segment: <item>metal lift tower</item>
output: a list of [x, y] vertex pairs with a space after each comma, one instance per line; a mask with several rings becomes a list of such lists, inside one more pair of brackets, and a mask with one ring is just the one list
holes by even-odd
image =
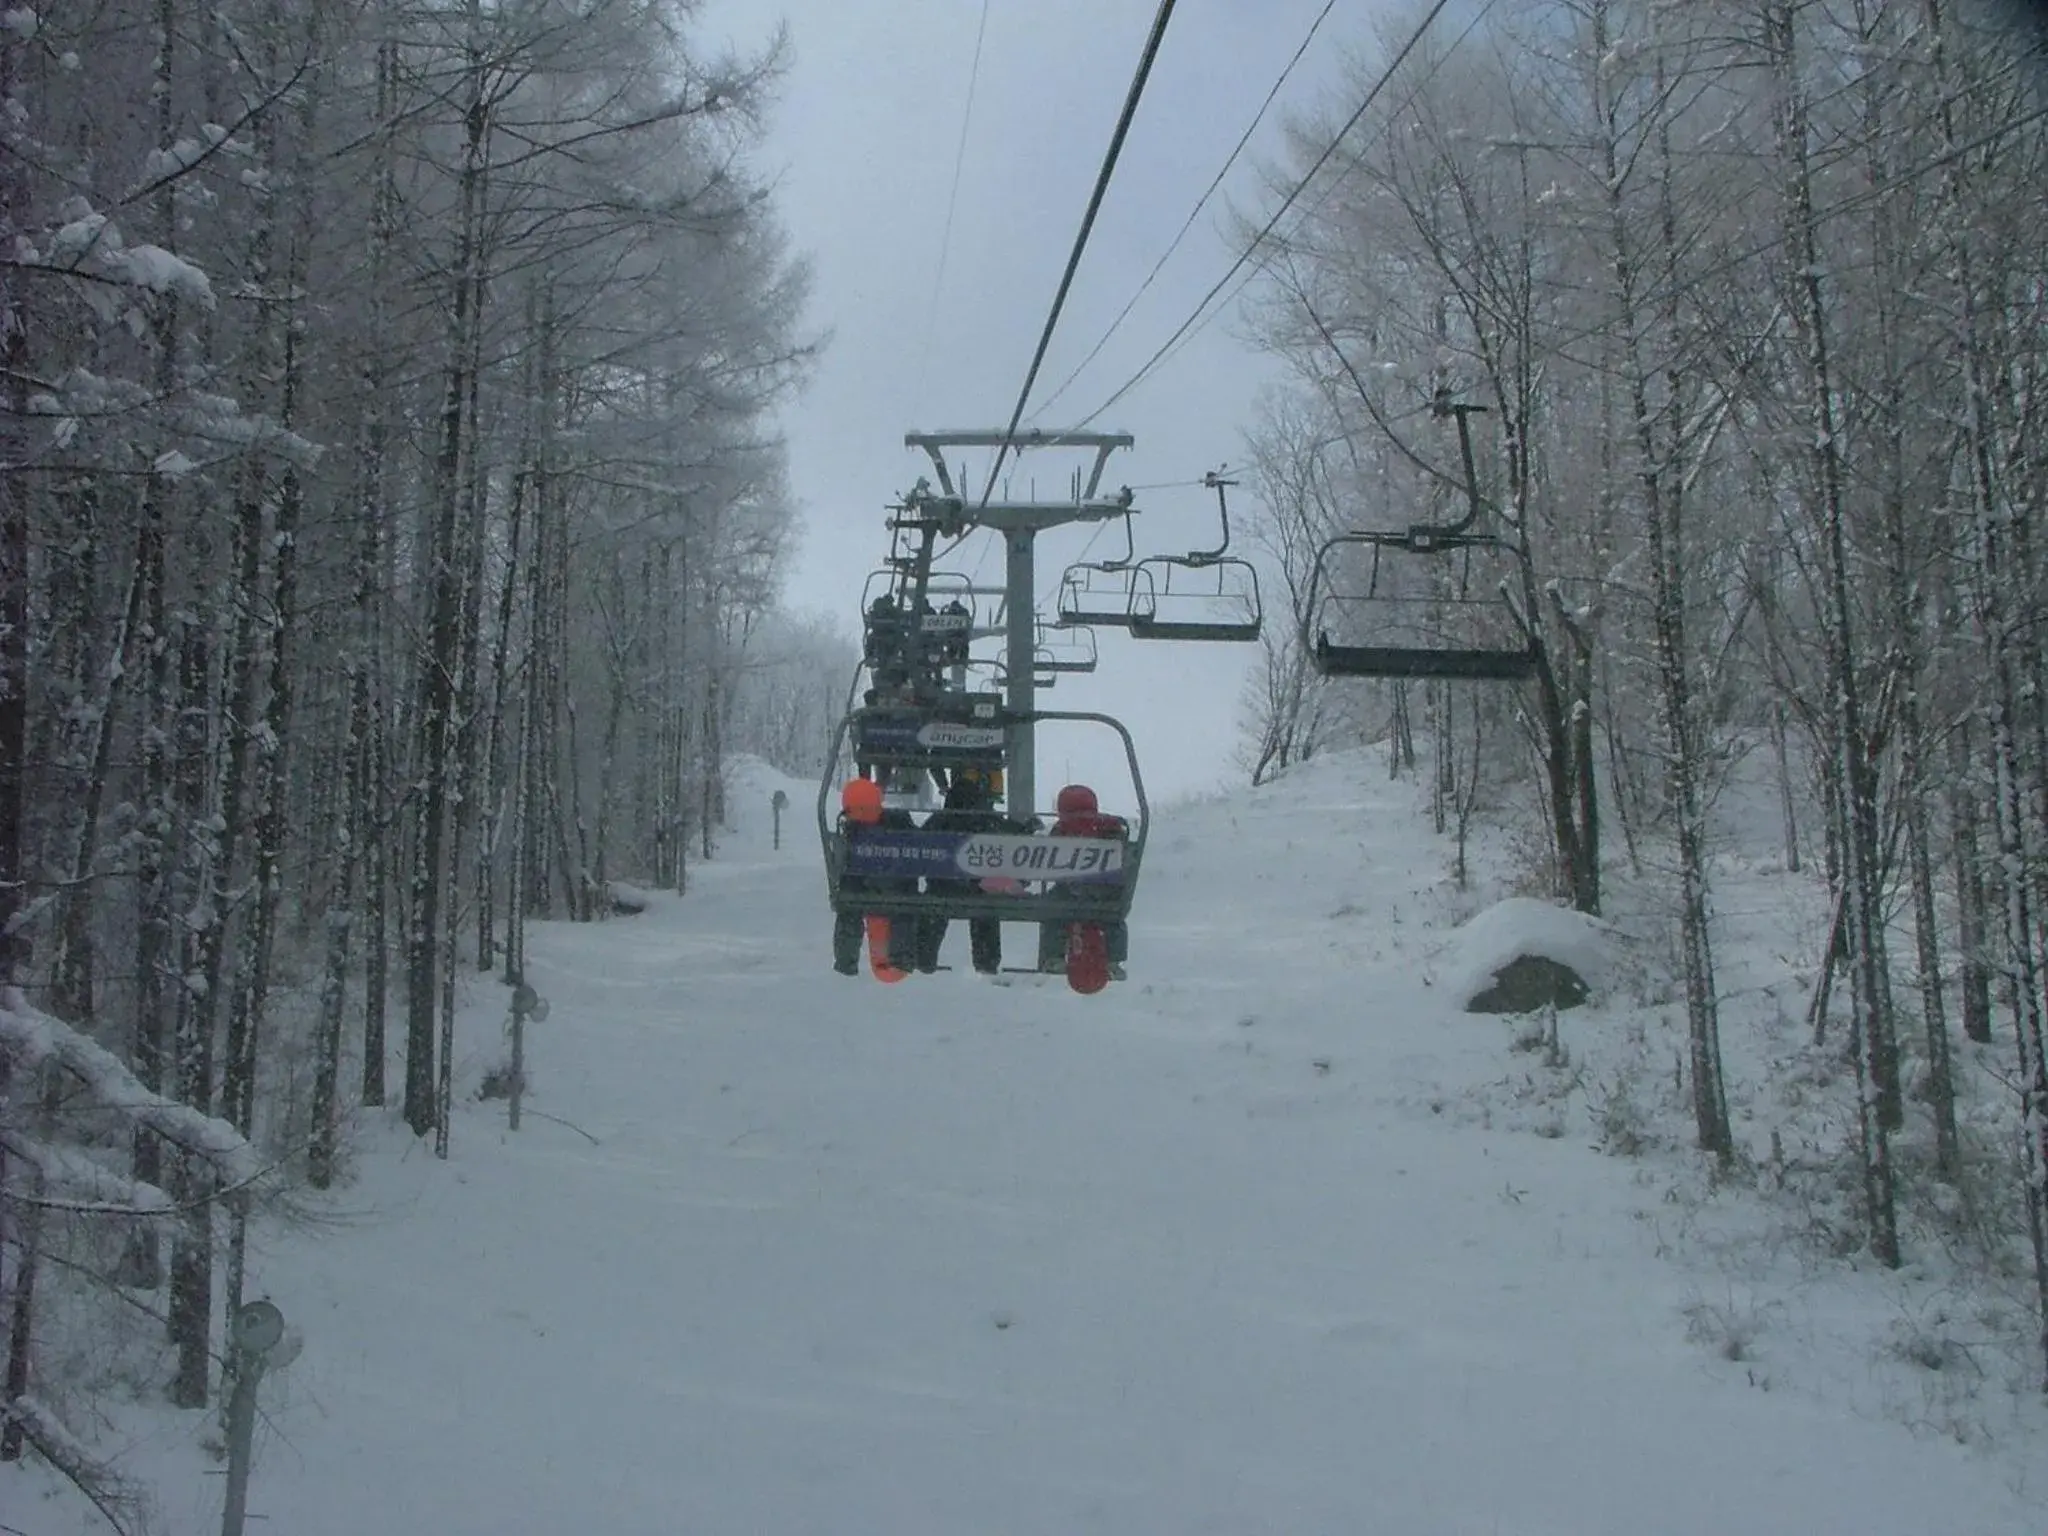
[[[1130, 434], [1077, 431], [1033, 431], [1011, 435], [1001, 431], [908, 432], [905, 446], [924, 449], [934, 466], [938, 491], [922, 480], [906, 499], [905, 508], [915, 516], [934, 519], [948, 537], [982, 526], [999, 531], [1005, 540], [1005, 664], [1007, 683], [1005, 707], [1009, 715], [1007, 801], [1012, 815], [1029, 814], [1035, 807], [1035, 733], [1031, 717], [1035, 707], [1035, 538], [1040, 532], [1074, 523], [1103, 521], [1131, 513], [1132, 494], [1127, 488], [1107, 497], [1100, 494], [1102, 476], [1111, 452], [1134, 445]], [[1084, 481], [1077, 475], [1073, 494], [1063, 501], [971, 501], [953, 481], [945, 459], [945, 450], [959, 448], [1026, 449], [1092, 449], [1096, 457]]]

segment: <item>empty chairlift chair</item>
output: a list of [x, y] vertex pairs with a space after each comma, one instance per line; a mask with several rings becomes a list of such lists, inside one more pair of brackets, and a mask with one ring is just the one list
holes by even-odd
[[1097, 669], [1099, 651], [1093, 628], [1080, 624], [1060, 625], [1042, 621], [1038, 625], [1034, 664], [1039, 674], [1089, 674]]
[[1494, 536], [1446, 531], [1424, 525], [1402, 532], [1354, 532], [1331, 538], [1319, 550], [1311, 578], [1306, 641], [1312, 666], [1325, 677], [1520, 681], [1535, 674], [1537, 648], [1501, 590], [1502, 579], [1513, 570], [1514, 551]]
[[1128, 626], [1132, 602], [1131, 569], [1135, 554], [1131, 515], [1127, 511], [1122, 518], [1127, 548], [1121, 558], [1075, 562], [1063, 571], [1058, 589], [1053, 627], [1061, 628], [1102, 625], [1120, 628]]
[[1533, 632], [1505, 596], [1504, 579], [1513, 571], [1520, 552], [1495, 534], [1475, 531], [1483, 510], [1468, 419], [1485, 408], [1455, 401], [1441, 390], [1431, 406], [1435, 416], [1455, 419], [1467, 500], [1466, 513], [1455, 523], [1410, 525], [1406, 530], [1356, 531], [1332, 537], [1319, 548], [1310, 577], [1301, 638], [1315, 669], [1326, 677], [1520, 681], [1535, 674], [1540, 657]]
[[1261, 638], [1263, 615], [1256, 569], [1247, 561], [1233, 556], [1197, 555], [1146, 558], [1133, 569], [1131, 606], [1126, 627], [1133, 639], [1196, 641], [1247, 642]]
[[1217, 491], [1221, 539], [1214, 549], [1192, 551], [1180, 556], [1150, 556], [1133, 567], [1128, 631], [1134, 639], [1233, 642], [1257, 641], [1262, 634], [1263, 614], [1256, 569], [1246, 560], [1229, 555], [1230, 533], [1226, 489], [1236, 483], [1213, 471], [1205, 475], [1202, 484]]
[[1124, 565], [1080, 563], [1068, 567], [1062, 574], [1057, 600], [1057, 616], [1054, 622], [1058, 627], [1097, 626], [1129, 628], [1133, 609], [1132, 569]]

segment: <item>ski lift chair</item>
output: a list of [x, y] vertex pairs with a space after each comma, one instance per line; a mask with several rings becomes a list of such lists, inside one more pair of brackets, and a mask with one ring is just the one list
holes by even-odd
[[1135, 567], [1127, 629], [1133, 639], [1238, 642], [1257, 641], [1262, 633], [1263, 613], [1256, 569], [1245, 559], [1204, 552], [1185, 556], [1150, 556]]
[[[1512, 548], [1493, 535], [1456, 532], [1420, 525], [1403, 532], [1353, 532], [1332, 537], [1319, 550], [1312, 572], [1304, 639], [1314, 670], [1327, 677], [1519, 681], [1534, 676], [1539, 659], [1536, 646], [1499, 589], [1498, 568], [1513, 555]], [[1361, 592], [1344, 592], [1336, 552], [1350, 548], [1370, 551]]]
[[[906, 732], [897, 720], [884, 732], [864, 728], [864, 716], [885, 712], [857, 710], [842, 718], [829, 751], [816, 807], [832, 911], [913, 920], [927, 915], [1024, 923], [1100, 923], [1127, 919], [1136, 890], [1150, 823], [1149, 808], [1133, 742], [1127, 729], [1113, 717], [1095, 712], [1035, 711], [1021, 717], [1006, 713], [992, 700], [982, 700], [970, 722], [926, 720]], [[885, 782], [900, 767], [1002, 768], [1000, 740], [1018, 722], [1075, 721], [1112, 730], [1121, 741], [1134, 796], [1128, 841], [1056, 837], [1035, 833], [969, 833], [842, 826], [837, 815], [839, 788], [856, 751]], [[974, 884], [932, 892], [917, 889], [919, 876]], [[877, 878], [896, 883], [896, 889], [874, 890], [866, 882]]]
[[1262, 631], [1263, 613], [1256, 570], [1247, 560], [1227, 554], [1231, 540], [1226, 489], [1238, 483], [1213, 470], [1205, 474], [1201, 483], [1217, 492], [1220, 530], [1217, 546], [1176, 556], [1152, 556], [1138, 562], [1131, 585], [1132, 597], [1127, 628], [1133, 639], [1238, 642], [1257, 641]]
[[1035, 665], [1039, 672], [1057, 674], [1085, 674], [1095, 672], [1098, 664], [1098, 648], [1094, 630], [1084, 625], [1059, 625], [1042, 621], [1038, 624], [1038, 641], [1035, 651]]
[[1057, 600], [1056, 628], [1095, 626], [1128, 628], [1134, 605], [1134, 567], [1082, 563], [1070, 566], [1062, 573]]
[[1097, 561], [1078, 561], [1068, 566], [1062, 573], [1057, 597], [1055, 627], [1102, 625], [1122, 627], [1127, 623], [1132, 598], [1128, 573], [1136, 559], [1131, 515], [1127, 510], [1122, 518], [1127, 547], [1122, 557]]

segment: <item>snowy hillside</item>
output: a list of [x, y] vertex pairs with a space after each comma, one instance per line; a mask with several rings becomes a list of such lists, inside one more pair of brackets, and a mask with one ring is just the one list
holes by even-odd
[[[1377, 760], [1337, 757], [1259, 791], [1159, 809], [1133, 921], [1131, 981], [1090, 999], [1038, 975], [974, 976], [956, 925], [941, 974], [892, 987], [833, 975], [813, 813], [815, 790], [754, 763], [733, 776], [730, 835], [689, 894], [598, 925], [534, 927], [529, 975], [552, 1008], [529, 1044], [535, 1117], [510, 1135], [501, 1102], [460, 1105], [446, 1165], [392, 1123], [365, 1126], [327, 1230], [264, 1230], [251, 1275], [306, 1335], [303, 1357], [267, 1385], [251, 1509], [293, 1535], [607, 1532], [1385, 1532], [1405, 1536], [2039, 1531], [2047, 1458], [2035, 1410], [1986, 1384], [1967, 1406], [1895, 1347], [1896, 1325], [1935, 1285], [1796, 1262], [1732, 1269], [1716, 1236], [1762, 1220], [1748, 1195], [1698, 1189], [1683, 1151], [1662, 1150], [1665, 1083], [1640, 1081], [1633, 1113], [1647, 1159], [1604, 1155], [1607, 1077], [1626, 1059], [1665, 1063], [1654, 936], [1639, 935], [1594, 1009], [1565, 1014], [1557, 1053], [1519, 1022], [1459, 1011], [1460, 925], [1505, 890], [1459, 892], [1407, 784], [1389, 784]], [[114, 1430], [177, 1536], [218, 1529], [220, 1477], [196, 1445], [212, 1421], [129, 1409]], [[19, 1473], [0, 1483], [1, 1523], [32, 1536], [92, 1530], [90, 1519]], [[460, 1045], [470, 1082], [498, 1055], [503, 993], [476, 985]], [[786, 791], [781, 851], [770, 847], [769, 800]], [[1030, 934], [1008, 929], [1006, 958], [1028, 958]]]

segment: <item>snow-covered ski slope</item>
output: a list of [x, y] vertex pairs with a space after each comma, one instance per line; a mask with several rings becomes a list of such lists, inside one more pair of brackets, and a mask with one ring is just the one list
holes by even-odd
[[[1639, 1165], [1592, 1152], [1584, 1126], [1553, 1140], [1431, 1111], [1508, 1069], [1503, 1025], [1454, 1010], [1432, 971], [1463, 899], [1443, 879], [1449, 853], [1375, 761], [1338, 757], [1259, 793], [1160, 810], [1133, 926], [1131, 981], [1080, 999], [1057, 977], [976, 978], [956, 925], [943, 974], [889, 987], [832, 973], [809, 786], [790, 782], [782, 852], [768, 850], [769, 774], [735, 792], [740, 826], [685, 900], [658, 896], [640, 917], [531, 930], [531, 976], [553, 1011], [532, 1033], [533, 1118], [510, 1136], [502, 1104], [464, 1103], [447, 1165], [386, 1124], [365, 1125], [341, 1229], [266, 1237], [254, 1274], [307, 1336], [301, 1360], [268, 1384], [252, 1508], [295, 1536], [377, 1533], [1385, 1533], [1394, 1536], [1723, 1536], [1739, 1533], [2040, 1533], [2048, 1502], [2010, 1454], [1977, 1451], [1767, 1380], [1698, 1338], [1686, 1318], [1719, 1284], [1658, 1253]], [[156, 1470], [173, 1530], [217, 1530], [219, 1483], [164, 1430], [130, 1461]], [[499, 988], [477, 986], [463, 1050], [471, 1078], [498, 1049]], [[1006, 930], [1006, 959], [1030, 957], [1028, 931]], [[41, 1536], [34, 1510], [5, 1519]]]

